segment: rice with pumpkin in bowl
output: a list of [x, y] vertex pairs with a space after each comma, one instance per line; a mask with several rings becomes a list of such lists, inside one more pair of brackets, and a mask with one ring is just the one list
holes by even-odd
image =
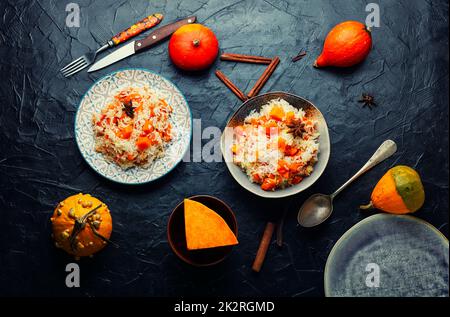
[[297, 184], [312, 173], [314, 164], [316, 163], [319, 150], [317, 124], [316, 120], [312, 118], [307, 118], [303, 110], [295, 108], [283, 99], [273, 99], [263, 106], [259, 112], [253, 111], [246, 117], [243, 124], [235, 127], [236, 141], [232, 146], [233, 160], [248, 176], [251, 181], [260, 185], [263, 190], [269, 191]]
[[221, 139], [221, 148], [227, 166], [231, 174], [241, 186], [257, 195], [268, 198], [277, 198], [289, 196], [300, 192], [312, 185], [322, 174], [328, 162], [330, 151], [330, 143], [328, 129], [325, 119], [320, 111], [309, 101], [301, 97], [285, 92], [271, 92], [251, 98], [242, 104], [229, 120]]

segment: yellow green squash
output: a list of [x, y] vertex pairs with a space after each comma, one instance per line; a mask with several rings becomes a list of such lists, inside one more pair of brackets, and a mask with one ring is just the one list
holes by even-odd
[[398, 214], [402, 214], [413, 213], [422, 207], [425, 197], [424, 189], [419, 175], [415, 170], [407, 166], [400, 165], [392, 168], [379, 180], [372, 193], [371, 197], [371, 201], [368, 205], [360, 206], [360, 209], [367, 209], [376, 208], [389, 213]]

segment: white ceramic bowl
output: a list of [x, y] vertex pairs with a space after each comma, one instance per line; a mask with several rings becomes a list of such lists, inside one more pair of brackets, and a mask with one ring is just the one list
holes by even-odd
[[[309, 115], [313, 116], [318, 122], [318, 130], [320, 134], [319, 141], [319, 151], [318, 160], [311, 175], [305, 178], [298, 184], [282, 189], [278, 189], [274, 191], [263, 191], [258, 184], [252, 183], [244, 172], [239, 167], [229, 160], [225, 160], [228, 168], [231, 174], [240, 185], [249, 191], [259, 196], [267, 198], [278, 198], [290, 196], [302, 192], [316, 182], [322, 174], [326, 167], [330, 156], [330, 142], [328, 128], [325, 119], [320, 111], [309, 101], [301, 97], [285, 92], [272, 92], [260, 95], [246, 101], [241, 106], [232, 116], [228, 122], [226, 127], [234, 127], [241, 124], [252, 110], [259, 111], [263, 105], [267, 103], [271, 100], [280, 98], [285, 100], [294, 107], [303, 109]], [[231, 149], [225, 149], [225, 134], [222, 134], [221, 143], [221, 148], [224, 158], [231, 155]]]

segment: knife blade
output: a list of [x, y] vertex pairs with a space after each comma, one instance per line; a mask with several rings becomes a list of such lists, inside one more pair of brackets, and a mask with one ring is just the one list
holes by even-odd
[[184, 25], [194, 23], [196, 20], [196, 16], [191, 16], [173, 23], [163, 26], [151, 33], [146, 37], [144, 39], [140, 40], [133, 41], [121, 47], [98, 61], [89, 68], [87, 72], [93, 72], [108, 66], [127, 57], [144, 50], [149, 48], [154, 45], [166, 39], [172, 35], [177, 29]]

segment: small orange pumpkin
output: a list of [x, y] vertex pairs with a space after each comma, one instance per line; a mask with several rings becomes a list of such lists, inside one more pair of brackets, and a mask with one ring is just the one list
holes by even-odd
[[108, 207], [98, 199], [88, 194], [79, 194], [71, 196], [59, 203], [50, 219], [52, 223], [53, 238], [55, 242], [55, 246], [64, 250], [77, 258], [86, 256], [90, 256], [99, 251], [108, 243], [112, 230], [112, 219]]
[[219, 50], [219, 44], [217, 39], [212, 30], [200, 24], [188, 24], [179, 28], [172, 36], [169, 43], [169, 55], [174, 64], [181, 69], [188, 71], [199, 71], [207, 68], [212, 65], [218, 54]]
[[316, 67], [324, 67], [328, 66], [341, 67], [347, 67], [355, 65], [363, 61], [368, 55], [372, 46], [372, 39], [370, 30], [361, 22], [353, 21], [346, 21], [335, 26], [327, 35], [322, 52], [313, 65]]

